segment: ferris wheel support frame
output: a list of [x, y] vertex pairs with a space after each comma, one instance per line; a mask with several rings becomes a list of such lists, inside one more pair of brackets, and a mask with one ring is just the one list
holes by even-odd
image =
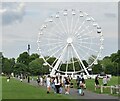
[[68, 43], [64, 48], [62, 53], [56, 64], [50, 73], [50, 77], [51, 76], [55, 75], [56, 71], [57, 70], [60, 63], [63, 58], [63, 56], [65, 52], [68, 45]]
[[81, 59], [80, 58], [80, 57], [77, 52], [72, 43], [71, 45], [72, 47], [79, 60], [84, 70], [88, 77], [90, 77], [90, 75], [83, 63]]
[[[69, 41], [67, 45], [65, 46], [61, 55], [56, 64], [50, 73], [50, 77], [51, 76], [55, 75], [56, 72], [62, 59], [63, 59], [63, 56], [68, 46], [71, 46], [73, 49], [81, 64], [84, 70], [88, 77], [90, 77], [90, 75], [83, 63], [81, 59], [80, 58], [80, 57], [77, 52], [73, 45], [71, 40], [68, 40], [71, 38], [68, 38], [67, 42], [68, 41]], [[64, 74], [67, 75], [67, 73]]]

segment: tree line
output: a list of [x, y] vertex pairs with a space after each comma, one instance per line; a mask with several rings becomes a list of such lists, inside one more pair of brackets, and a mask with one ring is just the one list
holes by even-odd
[[[44, 64], [44, 63], [43, 59], [38, 57], [40, 56], [36, 53], [34, 53], [30, 55], [29, 56], [28, 52], [24, 52], [20, 54], [17, 59], [13, 58], [8, 58], [3, 56], [1, 52], [0, 55], [0, 62], [1, 66], [0, 66], [2, 70], [1, 72], [2, 72], [7, 75], [11, 75], [9, 74], [13, 73], [17, 75], [23, 74], [24, 75], [39, 75], [48, 74], [50, 73], [49, 66], [42, 65]], [[98, 60], [96, 65], [93, 65], [92, 68], [92, 72], [90, 73], [94, 74], [98, 74], [103, 73], [115, 75], [115, 76], [120, 75], [120, 68], [119, 64], [120, 66], [119, 60], [120, 62], [120, 50], [119, 50], [115, 53], [113, 53], [109, 56], [105, 56], [102, 60]], [[46, 62], [49, 62], [51, 65], [55, 59], [54, 57], [50, 59], [48, 59], [50, 60]], [[87, 67], [87, 65], [88, 65], [86, 61], [84, 59], [83, 61]], [[63, 64], [62, 67], [63, 70], [65, 70], [65, 64]], [[78, 67], [77, 64], [79, 63], [76, 63], [76, 67]], [[70, 65], [71, 67], [71, 64]]]

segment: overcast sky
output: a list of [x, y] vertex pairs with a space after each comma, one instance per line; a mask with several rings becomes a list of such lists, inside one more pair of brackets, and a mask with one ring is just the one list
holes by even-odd
[[[45, 3], [39, 2], [13, 3], [12, 2], [10, 3], [6, 2], [8, 3], [2, 3], [2, 8], [0, 8], [0, 15], [2, 15], [2, 23], [0, 26], [1, 27], [2, 25], [2, 37], [0, 37], [0, 38], [2, 41], [2, 48], [0, 51], [3, 51], [4, 56], [11, 58], [12, 57], [18, 57], [19, 54], [25, 51], [27, 51], [27, 45], [30, 44], [31, 46], [30, 54], [31, 53], [38, 53], [37, 48], [37, 41], [38, 33], [39, 29], [43, 23], [46, 19], [48, 17], [52, 14], [64, 9], [79, 9], [85, 12], [86, 12], [97, 20], [97, 21], [102, 28], [103, 33], [104, 37], [104, 49], [102, 54], [103, 58], [104, 56], [112, 54], [113, 52], [117, 52], [118, 48], [118, 3], [116, 2], [87, 2], [81, 3], [83, 2], [75, 3], [77, 2], [67, 3], [57, 3], [53, 2], [49, 3], [47, 2]], [[0, 21], [1, 23], [1, 19]]]

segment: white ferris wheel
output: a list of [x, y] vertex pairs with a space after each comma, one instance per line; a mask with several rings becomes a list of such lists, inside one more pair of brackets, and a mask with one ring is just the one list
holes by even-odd
[[40, 29], [37, 42], [38, 44], [38, 48], [40, 55], [48, 66], [52, 69], [50, 75], [55, 75], [57, 72], [65, 74], [74, 74], [84, 72], [89, 76], [88, 68], [89, 69], [96, 62], [99, 57], [101, 57], [101, 53], [103, 48], [103, 40], [104, 40], [101, 28], [98, 24], [95, 19], [86, 13], [80, 10], [70, 9], [65, 9], [65, 10], [57, 12], [57, 13], [52, 15], [48, 18], [46, 20]]

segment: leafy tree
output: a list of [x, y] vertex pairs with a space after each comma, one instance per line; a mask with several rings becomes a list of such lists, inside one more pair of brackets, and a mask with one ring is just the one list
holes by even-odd
[[14, 67], [14, 73], [16, 74], [20, 74], [18, 75], [23, 74], [25, 75], [27, 72], [27, 66], [25, 64], [21, 63], [16, 63]]
[[17, 59], [17, 63], [21, 63], [27, 66], [28, 66], [29, 62], [30, 62], [29, 57], [29, 56], [28, 52], [23, 52], [22, 55], [21, 53]]
[[101, 66], [101, 61], [98, 61], [98, 64], [92, 66], [92, 70], [93, 74], [101, 74], [99, 73], [103, 72], [102, 65]]
[[10, 59], [3, 57], [2, 58], [2, 71], [8, 75], [12, 73], [13, 72], [13, 68], [15, 64], [15, 59], [14, 58]]
[[43, 65], [44, 61], [42, 59], [38, 58], [29, 63], [29, 68], [30, 72], [32, 75], [36, 75], [43, 74]]
[[29, 60], [30, 62], [40, 57], [39, 56], [37, 53], [35, 53], [29, 56]]

